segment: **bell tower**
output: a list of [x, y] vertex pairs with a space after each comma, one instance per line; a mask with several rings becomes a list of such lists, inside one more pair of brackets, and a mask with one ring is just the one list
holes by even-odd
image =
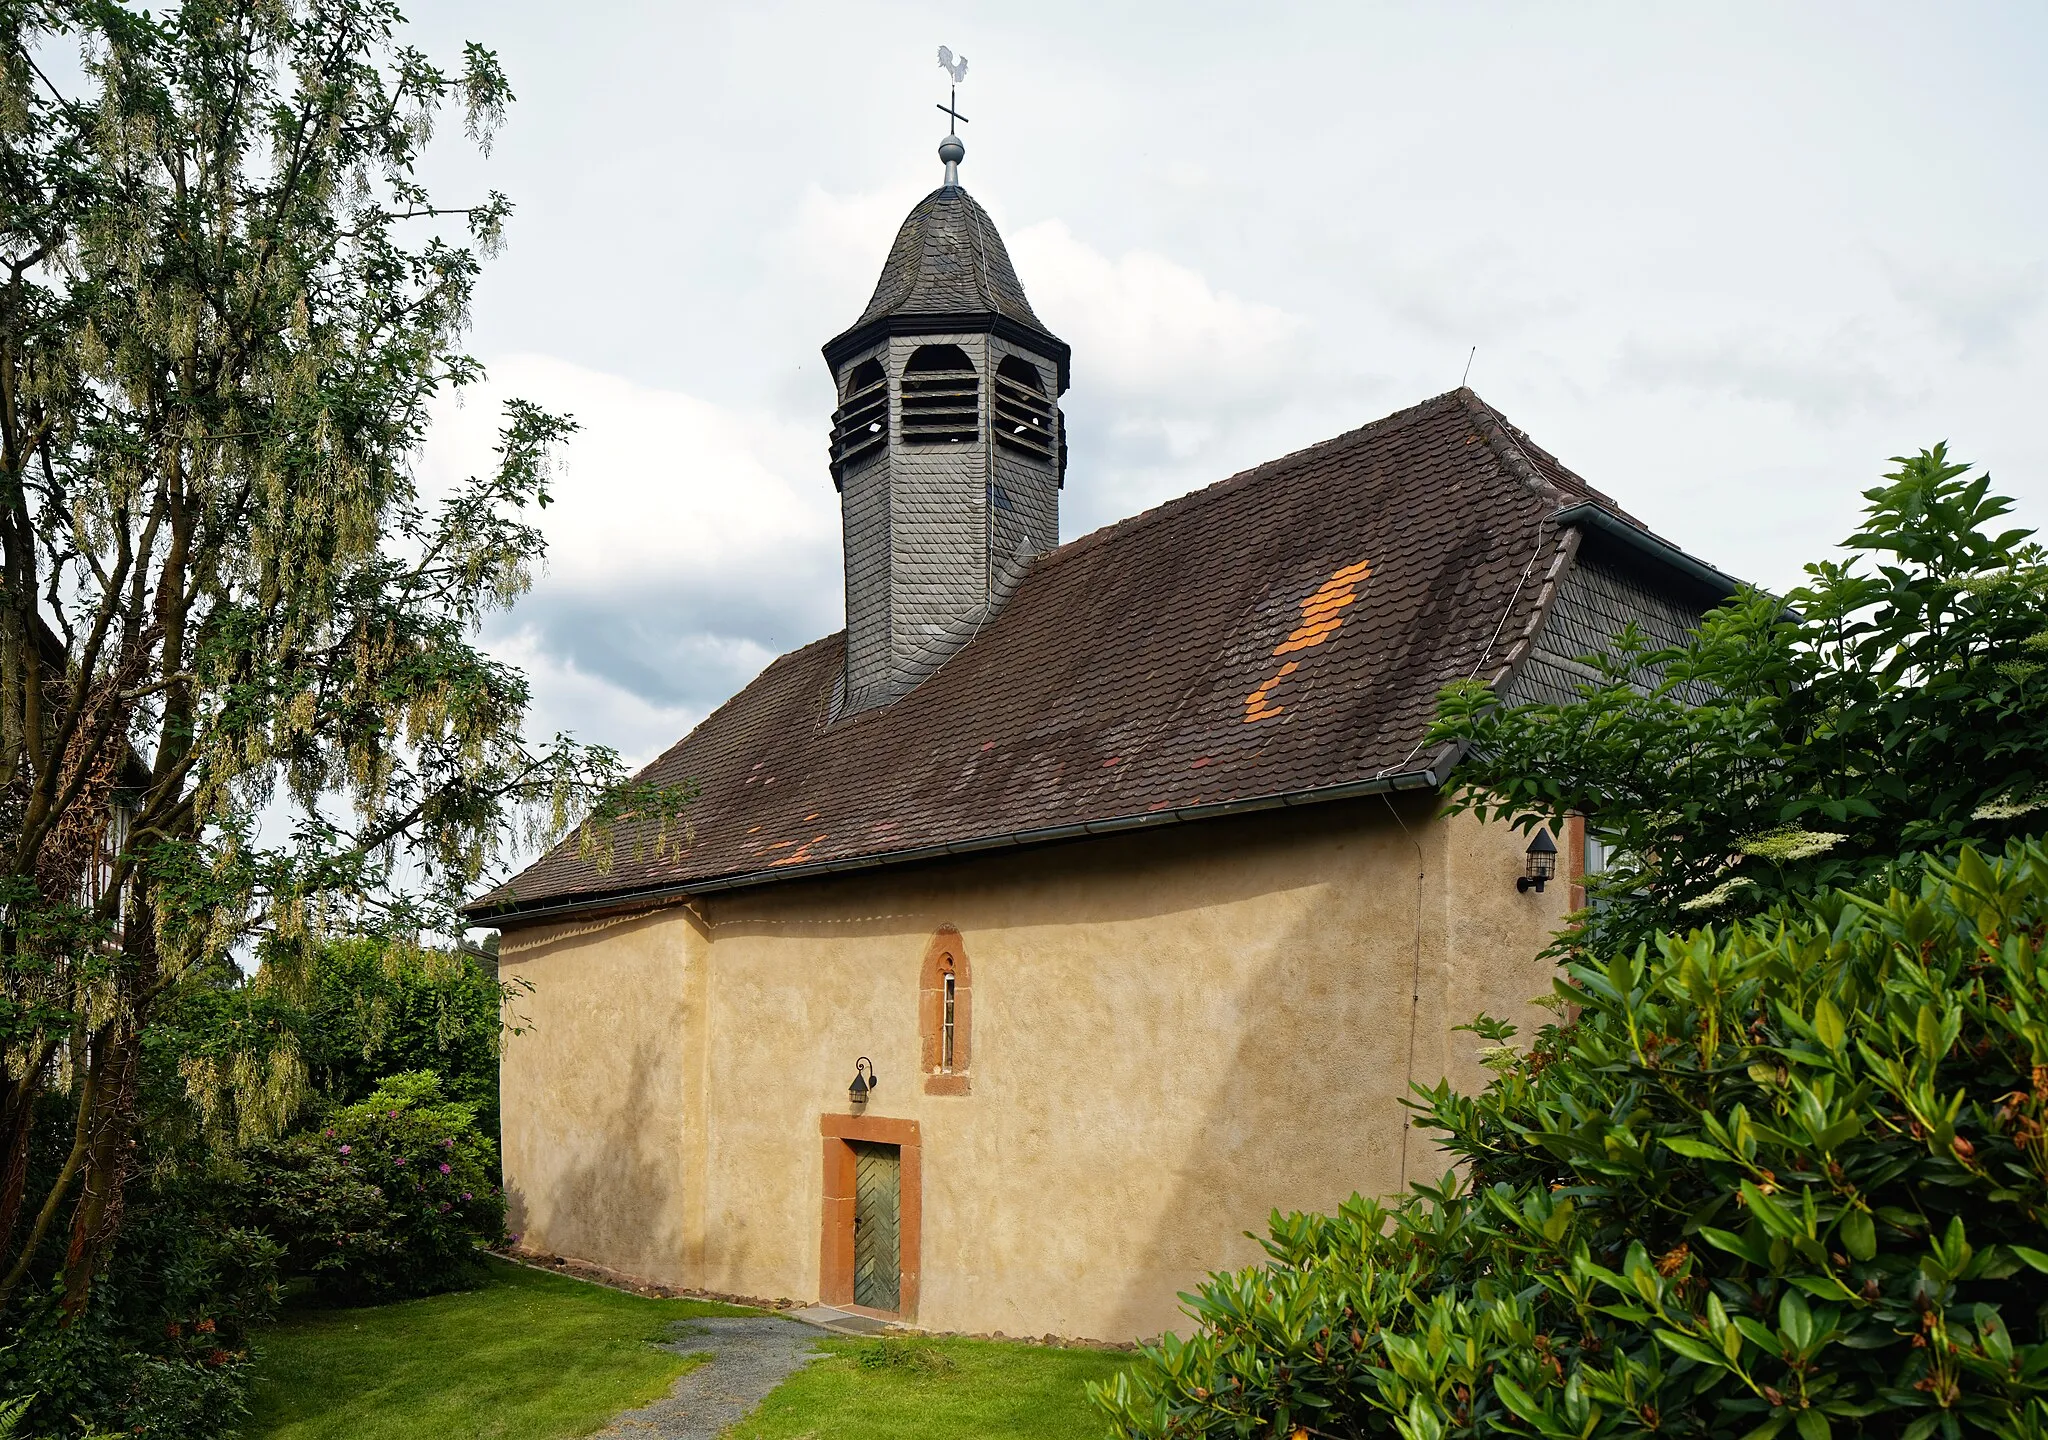
[[1001, 238], [984, 209], [958, 183], [964, 144], [951, 132], [939, 146], [945, 181], [911, 210], [891, 247], [872, 298], [858, 322], [823, 347], [839, 395], [830, 433], [830, 470], [842, 503], [847, 631], [845, 668], [834, 714], [843, 716], [890, 703], [915, 688], [990, 621], [1034, 558], [1056, 547], [1066, 448], [1059, 399], [1069, 384], [1070, 348], [1050, 333], [1032, 312]]

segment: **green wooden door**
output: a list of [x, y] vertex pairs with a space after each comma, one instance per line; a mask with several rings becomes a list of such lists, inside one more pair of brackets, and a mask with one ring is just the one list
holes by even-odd
[[894, 1145], [852, 1142], [855, 1154], [854, 1303], [891, 1313], [900, 1310], [900, 1149]]

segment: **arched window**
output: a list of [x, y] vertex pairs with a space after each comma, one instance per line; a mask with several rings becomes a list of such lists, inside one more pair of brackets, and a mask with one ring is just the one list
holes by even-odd
[[950, 343], [921, 346], [908, 360], [901, 385], [903, 441], [910, 445], [971, 444], [980, 438], [979, 377], [970, 357], [959, 347]]
[[969, 1093], [968, 1075], [971, 1055], [971, 976], [959, 930], [950, 926], [939, 928], [928, 944], [922, 968], [919, 1002], [924, 1092], [937, 1095], [964, 1095]]
[[842, 402], [834, 413], [830, 442], [831, 469], [835, 485], [843, 483], [844, 474], [887, 447], [889, 419], [886, 373], [878, 359], [871, 357], [850, 368], [842, 382]]
[[1045, 392], [1043, 377], [1037, 367], [1019, 355], [1006, 356], [997, 369], [994, 422], [995, 437], [1000, 445], [1049, 464], [1054, 459], [1056, 440], [1056, 410]]

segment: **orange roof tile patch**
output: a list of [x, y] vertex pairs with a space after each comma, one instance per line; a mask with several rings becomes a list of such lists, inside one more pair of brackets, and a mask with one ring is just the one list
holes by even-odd
[[828, 837], [822, 833], [812, 837], [799, 848], [783, 858], [770, 862], [772, 867], [776, 868], [803, 863], [811, 857], [813, 848]]
[[[1272, 653], [1275, 658], [1322, 645], [1342, 626], [1344, 609], [1357, 601], [1357, 586], [1371, 575], [1371, 562], [1362, 560], [1335, 570], [1300, 606], [1301, 622]], [[1249, 724], [1282, 713], [1285, 707], [1267, 702], [1269, 693], [1300, 666], [1291, 660], [1246, 697], [1244, 722]]]

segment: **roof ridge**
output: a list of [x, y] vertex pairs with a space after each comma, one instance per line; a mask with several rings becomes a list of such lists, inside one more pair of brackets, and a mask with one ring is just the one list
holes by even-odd
[[1320, 452], [1351, 443], [1367, 435], [1402, 429], [1443, 408], [1459, 394], [1455, 391], [1441, 394], [1357, 427], [1226, 476], [1207, 485], [1167, 499], [1137, 513], [1110, 522], [1065, 543], [1040, 558], [1040, 566], [1106, 544], [1116, 533], [1140, 530], [1167, 517], [1243, 487], [1271, 471]]
[[992, 217], [987, 216], [985, 208], [974, 202], [964, 186], [956, 186], [970, 203], [965, 209], [975, 254], [973, 277], [976, 289], [984, 305], [992, 312], [1001, 313], [1004, 306], [993, 292], [995, 288], [993, 278], [989, 273], [988, 249], [982, 223], [985, 219], [993, 226]]
[[1502, 413], [1486, 402], [1468, 387], [1462, 386], [1453, 393], [1475, 420], [1480, 434], [1505, 470], [1527, 488], [1557, 504], [1563, 504], [1574, 498], [1543, 476], [1522, 449], [1513, 426]]

